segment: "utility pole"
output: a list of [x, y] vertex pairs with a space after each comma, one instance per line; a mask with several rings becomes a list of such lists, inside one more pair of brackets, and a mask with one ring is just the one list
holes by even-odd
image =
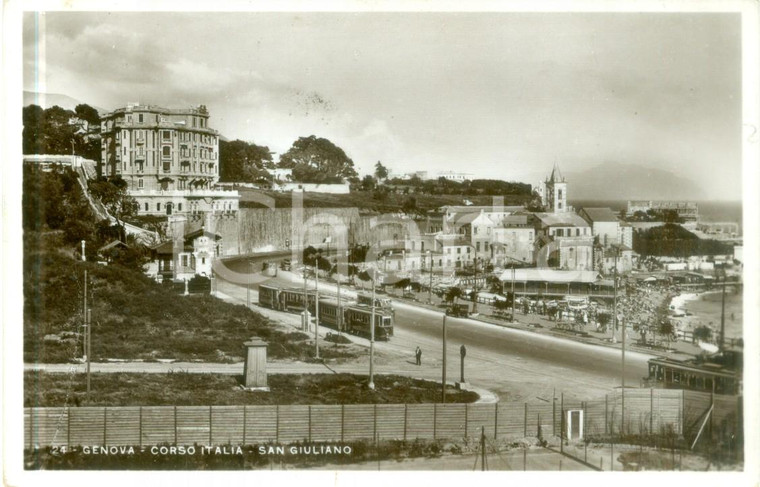
[[626, 333], [626, 321], [624, 316], [622, 320], [622, 362], [621, 385], [621, 433], [625, 435], [625, 355]]
[[341, 278], [340, 269], [340, 255], [341, 253], [340, 248], [336, 254], [337, 258], [336, 263], [336, 270], [337, 292], [337, 308], [336, 323], [339, 335], [341, 334], [342, 320], [341, 298], [340, 285]]
[[315, 279], [315, 330], [314, 334], [315, 338], [315, 357], [317, 360], [320, 358], [319, 353], [319, 337], [318, 333], [319, 321], [319, 291], [318, 287], [319, 281], [319, 261], [320, 255], [318, 254], [315, 262], [316, 266]]
[[516, 322], [515, 307], [516, 296], [515, 295], [515, 272], [516, 274], [514, 263], [513, 261], [512, 266], [512, 323]]
[[612, 322], [613, 320], [612, 329], [612, 340], [614, 344], [615, 338], [615, 330], [617, 326], [617, 248], [614, 257], [614, 269], [613, 292], [613, 311]]
[[88, 404], [90, 401], [91, 379], [91, 330], [92, 326], [91, 317], [91, 309], [87, 309], [86, 316], [86, 341], [87, 351], [86, 374], [86, 397]]
[[725, 315], [725, 310], [726, 288], [726, 280], [725, 269], [723, 275], [722, 297], [721, 316], [721, 323], [719, 339], [719, 350], [721, 353], [724, 349], [724, 337]]
[[432, 251], [428, 250], [428, 254], [430, 255], [430, 268], [429, 270], [430, 274], [429, 293], [428, 300], [428, 304], [432, 304], [432, 295], [433, 273], [433, 256]]
[[371, 314], [370, 333], [370, 353], [369, 376], [369, 382], [368, 386], [370, 390], [375, 390], [374, 379], [374, 352], [375, 330], [375, 291], [376, 269], [373, 269], [372, 284]]
[[446, 315], [443, 316], [442, 337], [442, 344], [443, 348], [442, 353], [442, 396], [441, 402], [444, 403], [446, 402], [446, 338], [447, 340], [446, 331]]
[[473, 304], [473, 308], [472, 312], [473, 314], [477, 313], [477, 285], [478, 259], [479, 258], [475, 257], [474, 262], [474, 271], [473, 292], [472, 296]]

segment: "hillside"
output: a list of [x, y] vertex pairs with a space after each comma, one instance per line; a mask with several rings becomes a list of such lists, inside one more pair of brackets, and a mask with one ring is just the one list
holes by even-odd
[[[88, 271], [88, 306], [92, 311], [92, 360], [123, 359], [169, 359], [225, 362], [242, 359], [243, 343], [253, 337], [258, 337], [269, 343], [268, 355], [273, 358], [309, 360], [314, 353], [306, 335], [285, 329], [243, 306], [231, 305], [207, 294], [180, 296], [168, 280], [163, 286], [146, 277], [140, 270], [145, 261], [139, 245], [127, 239], [130, 248], [108, 265], [98, 265], [94, 250], [115, 238], [111, 229], [92, 214], [72, 173], [67, 170], [51, 173], [25, 171], [23, 202], [24, 212], [23, 296], [24, 361], [29, 362], [69, 362], [82, 358], [82, 309], [84, 293], [83, 276]], [[343, 347], [328, 347], [323, 352], [325, 358], [350, 356], [349, 350]], [[87, 241], [87, 261], [81, 261], [77, 253], [81, 239]]]
[[669, 171], [635, 164], [615, 163], [609, 162], [584, 171], [566, 173], [565, 177], [568, 183], [568, 192], [571, 199], [584, 200], [614, 200], [637, 199], [673, 200], [700, 200], [705, 199], [705, 192], [693, 181], [685, 177], [678, 176]]
[[[23, 91], [23, 106], [33, 105], [37, 105], [45, 109], [49, 108], [56, 105], [67, 110], [74, 110], [77, 105], [83, 104], [87, 104], [87, 103], [63, 94], [53, 93], [40, 93], [28, 91]], [[106, 109], [92, 105], [90, 105], [98, 111], [100, 116], [111, 111]]]

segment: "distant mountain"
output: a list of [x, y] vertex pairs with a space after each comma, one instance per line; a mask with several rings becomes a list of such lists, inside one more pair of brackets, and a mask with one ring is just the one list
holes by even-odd
[[568, 196], [574, 200], [618, 200], [639, 199], [672, 200], [703, 200], [707, 198], [703, 189], [692, 180], [665, 170], [632, 164], [616, 163], [605, 163], [585, 171], [563, 174], [568, 183]]
[[88, 104], [94, 108], [102, 115], [111, 111], [93, 105], [83, 101], [78, 100], [67, 95], [52, 93], [39, 93], [27, 91], [23, 91], [23, 106], [35, 104], [40, 106], [44, 109], [57, 105], [65, 109], [73, 111], [78, 104]]

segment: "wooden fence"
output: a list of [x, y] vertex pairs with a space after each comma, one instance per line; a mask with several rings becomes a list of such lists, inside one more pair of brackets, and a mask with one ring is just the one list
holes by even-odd
[[[177, 406], [25, 408], [25, 447], [93, 445], [102, 446], [173, 444], [184, 445], [254, 444], [269, 442], [285, 443], [301, 441], [317, 442], [385, 439], [408, 440], [477, 437], [483, 428], [488, 438], [501, 439], [557, 435], [561, 434], [563, 410], [584, 410], [584, 429], [586, 436], [620, 433], [622, 398], [618, 392], [596, 401], [570, 403], [558, 397], [552, 403], [448, 404], [309, 405], [273, 406]], [[679, 390], [638, 389], [625, 391], [626, 433], [638, 434], [669, 430], [693, 438], [702, 425], [705, 412], [712, 404], [710, 395]], [[741, 414], [735, 397], [715, 397], [712, 425], [735, 430], [741, 426]]]

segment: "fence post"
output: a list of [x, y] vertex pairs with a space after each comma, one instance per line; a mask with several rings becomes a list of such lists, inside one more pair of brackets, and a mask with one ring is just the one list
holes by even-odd
[[143, 443], [143, 436], [142, 432], [143, 426], [143, 408], [141, 405], [139, 408], [139, 445], [142, 449]]
[[178, 424], [177, 417], [178, 419], [177, 410], [177, 406], [174, 406], [174, 444], [176, 445], [178, 442]]
[[553, 397], [552, 404], [552, 436], [556, 436], [556, 397]]
[[565, 419], [564, 410], [564, 391], [561, 394], [561, 414], [560, 429], [561, 427], [560, 436], [560, 452], [564, 452], [564, 429], [565, 431], [564, 423]]
[[610, 433], [609, 429], [608, 416], [608, 394], [605, 394], [605, 422], [604, 420], [605, 428], [605, 434], [609, 434]]
[[[30, 450], [33, 450], [33, 443], [34, 445], [33, 436], [33, 418], [34, 408], [29, 407], [29, 436], [30, 440], [29, 447]], [[66, 446], [70, 446], [70, 440], [71, 439], [67, 440], [69, 444], [69, 445]], [[70, 424], [70, 412], [69, 414], [69, 426]], [[70, 427], [69, 430], [70, 432]]]
[[405, 402], [404, 407], [404, 429], [403, 438], [405, 442], [407, 439], [408, 419], [408, 406]]
[[209, 445], [210, 447], [213, 443], [212, 428], [212, 406], [209, 406]]
[[311, 406], [310, 404], [308, 407], [308, 439], [311, 443], [312, 434], [312, 431]]
[[244, 447], [246, 443], [247, 416], [247, 406], [243, 404], [243, 422], [242, 439], [242, 443]]
[[345, 404], [341, 404], [341, 441], [344, 441], [345, 418]]
[[541, 426], [540, 413], [537, 413], [537, 438], [541, 439], [542, 434], [541, 430]]
[[436, 439], [437, 427], [437, 402], [432, 405], [434, 406], [433, 423], [433, 439]]
[[104, 407], [103, 410], [103, 447], [107, 446], [107, 411], [108, 411], [107, 407]]
[[377, 404], [374, 404], [373, 412], [373, 440], [374, 438], [376, 443], [377, 433]]
[[[67, 445], [70, 449], [71, 445], [71, 408], [67, 406]], [[30, 411], [30, 424], [31, 422], [31, 409]]]
[[528, 411], [528, 407], [527, 403], [524, 403], [524, 437], [527, 437], [527, 425]]
[[467, 419], [468, 414], [466, 413], [470, 410], [468, 408], [469, 404], [465, 402], [464, 407], [464, 437], [467, 438], [467, 425], [468, 417]]
[[653, 415], [654, 417], [653, 408], [653, 390], [654, 389], [650, 388], [650, 429], [649, 433], [650, 435], [654, 434], [653, 423]]
[[498, 434], [498, 408], [499, 404], [498, 402], [494, 404], [495, 409], [494, 420], [494, 439], [498, 439], [497, 432]]
[[279, 444], [279, 421], [280, 417], [279, 412], [279, 405], [276, 405], [276, 431], [275, 435], [276, 437], [275, 441]]

